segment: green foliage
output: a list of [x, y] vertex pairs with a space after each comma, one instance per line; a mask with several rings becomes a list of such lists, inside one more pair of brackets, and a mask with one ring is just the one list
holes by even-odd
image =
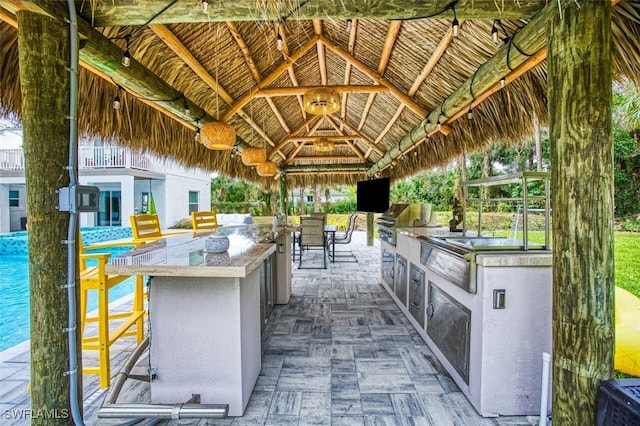
[[634, 232], [640, 232], [640, 220], [631, 220], [627, 219], [629, 220], [624, 220], [620, 222], [617, 226], [617, 229], [621, 231]]
[[191, 229], [192, 225], [191, 218], [183, 218], [174, 223], [172, 227], [170, 228], [181, 229]]
[[271, 207], [274, 200], [274, 195], [270, 192], [263, 191], [258, 187], [243, 181], [228, 178], [223, 176], [212, 179], [211, 186], [211, 209], [219, 213], [251, 213], [254, 215], [269, 215], [273, 214]]
[[434, 210], [446, 210], [450, 209], [453, 201], [455, 182], [455, 172], [452, 170], [444, 170], [441, 172], [427, 172], [399, 182], [391, 188], [390, 195], [390, 203], [408, 202], [413, 203], [431, 203]]

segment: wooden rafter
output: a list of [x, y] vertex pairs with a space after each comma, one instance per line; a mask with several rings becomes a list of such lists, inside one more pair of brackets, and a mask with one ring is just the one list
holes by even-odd
[[[298, 146], [297, 145], [289, 156], [285, 161], [286, 164], [290, 162], [298, 153], [305, 145], [306, 142], [301, 142]], [[321, 118], [316, 121], [310, 130], [309, 134], [313, 134], [318, 128], [322, 123], [324, 121], [321, 116]]]
[[308, 41], [297, 51], [287, 58], [274, 70], [268, 75], [263, 78], [261, 82], [252, 87], [249, 91], [235, 102], [225, 114], [222, 119], [226, 121], [251, 100], [259, 90], [266, 87], [274, 81], [288, 68], [292, 66], [295, 61], [299, 59], [310, 49], [317, 43], [319, 37], [315, 36]]
[[390, 82], [368, 67], [366, 64], [344, 50], [322, 34], [319, 38], [324, 45], [330, 50], [345, 60], [349, 62], [370, 78], [375, 82], [388, 88], [390, 93], [420, 117], [426, 116], [427, 111]]
[[[352, 22], [352, 26], [351, 30], [349, 34], [348, 51], [352, 56], [354, 54], [356, 37], [357, 32], [358, 20], [354, 19]], [[344, 119], [346, 118], [347, 100], [349, 94], [346, 93], [342, 95], [340, 116]], [[346, 60], [344, 83], [344, 85], [349, 85], [351, 78], [351, 70], [352, 66], [350, 62]]]
[[[176, 36], [166, 26], [157, 24], [150, 24], [149, 27], [159, 39], [163, 41], [194, 73], [226, 102], [230, 105], [234, 102], [233, 97], [221, 86], [218, 83]], [[275, 144], [262, 128], [244, 111], [241, 109], [237, 112], [263, 139], [273, 147]], [[283, 154], [280, 155], [284, 158]]]
[[[355, 154], [360, 158], [362, 162], [366, 162], [366, 160], [362, 153], [354, 143], [350, 140], [345, 139], [346, 144], [350, 147]], [[327, 120], [331, 125], [338, 133], [342, 134], [342, 131], [340, 127], [336, 122], [329, 117], [328, 118]]]
[[[227, 21], [226, 24], [239, 47], [247, 65], [249, 67], [250, 71], [253, 76], [256, 83], [260, 83], [262, 79], [253, 59], [251, 53], [242, 36], [239, 32], [234, 22]], [[286, 133], [290, 133], [290, 130], [282, 115], [275, 104], [271, 99], [267, 98], [267, 102], [275, 116]]]
[[[283, 45], [282, 52], [281, 51], [284, 60], [290, 55], [289, 51], [288, 44], [283, 22], [278, 22], [276, 25], [276, 32], [280, 34], [283, 41]], [[299, 84], [293, 67], [289, 67], [287, 70], [290, 80], [293, 86], [299, 86]], [[303, 97], [301, 93], [300, 95], [296, 95], [303, 119], [306, 120], [307, 118], [306, 112], [304, 109]]]
[[290, 137], [288, 141], [307, 142], [316, 142], [323, 138], [327, 139], [327, 140], [335, 142], [340, 141], [354, 140], [358, 140], [359, 138], [358, 136], [348, 135], [339, 135], [335, 136], [302, 136]]
[[291, 139], [293, 137], [305, 128], [307, 128], [312, 122], [317, 120], [319, 122], [321, 121], [319, 116], [311, 115], [313, 116], [308, 117], [305, 121], [286, 138], [275, 146], [273, 150], [269, 154], [269, 158], [271, 158], [285, 146], [289, 143], [292, 142]]
[[[384, 76], [385, 71], [399, 32], [401, 27], [402, 21], [391, 21], [387, 33], [382, 51], [380, 60], [377, 72], [380, 76]], [[371, 93], [369, 96], [361, 117], [361, 120], [358, 126], [358, 131], [362, 130], [367, 119], [371, 108], [375, 99], [375, 93]]]
[[[413, 97], [421, 85], [429, 75], [453, 40], [453, 32], [451, 28], [449, 28], [428, 60], [423, 69], [414, 81], [407, 93], [408, 97]], [[385, 127], [376, 138], [375, 143], [379, 143], [399, 118], [405, 106], [404, 104], [400, 104], [393, 117], [389, 121]], [[465, 20], [460, 20], [460, 25], [462, 26]]]
[[[323, 86], [327, 84], [327, 73], [326, 62], [325, 49], [322, 43], [318, 42], [317, 47], [318, 65], [321, 78], [321, 83]], [[318, 18], [313, 20], [314, 33], [318, 36], [322, 36], [322, 23]]]
[[338, 125], [339, 124], [344, 127], [359, 138], [362, 142], [369, 146], [380, 155], [386, 154], [377, 146], [367, 138], [365, 137], [358, 131], [351, 126], [344, 120], [340, 117], [333, 116], [332, 118], [338, 121]]

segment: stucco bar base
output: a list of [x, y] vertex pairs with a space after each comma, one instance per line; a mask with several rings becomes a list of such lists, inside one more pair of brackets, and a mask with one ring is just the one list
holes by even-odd
[[242, 416], [261, 370], [261, 355], [259, 277], [260, 268], [256, 268], [247, 278], [213, 278], [153, 277], [151, 281], [149, 301], [151, 383], [151, 403], [179, 403], [188, 401], [195, 394], [199, 394], [203, 404], [229, 404], [229, 416]]

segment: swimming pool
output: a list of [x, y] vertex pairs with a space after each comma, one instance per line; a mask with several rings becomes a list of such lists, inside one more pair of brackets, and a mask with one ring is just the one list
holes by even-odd
[[[2, 298], [2, 309], [0, 309], [0, 352], [29, 339], [30, 333], [29, 288], [29, 282], [27, 236], [27, 232], [16, 232], [8, 234], [0, 234], [0, 294]], [[99, 242], [131, 237], [131, 228], [116, 228], [98, 227], [81, 229], [83, 240], [87, 245]], [[110, 302], [133, 292], [134, 278], [131, 278], [110, 290]], [[89, 309], [95, 309], [97, 304], [95, 294], [91, 294], [88, 303]], [[112, 255], [128, 250], [128, 247], [119, 247], [108, 250]]]

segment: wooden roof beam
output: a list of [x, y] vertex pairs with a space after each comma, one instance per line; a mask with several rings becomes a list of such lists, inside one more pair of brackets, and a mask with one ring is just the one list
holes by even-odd
[[426, 117], [427, 111], [382, 76], [369, 68], [366, 64], [344, 50], [339, 46], [323, 35], [319, 36], [321, 42], [330, 50], [345, 60], [349, 62], [370, 78], [375, 82], [388, 88], [390, 93], [420, 117]]
[[322, 169], [318, 169], [318, 165], [292, 165], [281, 168], [285, 173], [306, 172], [310, 172], [319, 173], [320, 171], [324, 171], [328, 173], [351, 172], [366, 172], [367, 166], [362, 164], [329, 164], [325, 165], [322, 165]]
[[270, 74], [263, 78], [261, 82], [252, 87], [247, 93], [237, 100], [223, 116], [223, 121], [227, 121], [231, 117], [240, 109], [244, 107], [255, 95], [260, 90], [268, 86], [272, 83], [287, 69], [292, 66], [294, 62], [301, 58], [304, 54], [316, 44], [318, 40], [318, 36], [314, 36], [308, 41], [297, 51], [287, 58], [274, 70]]
[[[358, 156], [363, 163], [366, 162], [366, 159], [362, 153], [355, 144], [356, 143], [351, 142], [351, 140], [347, 140], [345, 139], [346, 144], [351, 148], [354, 153]], [[340, 127], [337, 123], [329, 118], [328, 119], [329, 123], [332, 125], [337, 132], [342, 133], [342, 131]]]
[[[319, 41], [317, 45], [318, 65], [321, 78], [321, 83], [323, 86], [327, 86], [327, 70], [326, 63], [325, 48]], [[318, 36], [322, 36], [322, 23], [318, 18], [313, 20], [314, 33]]]
[[361, 139], [357, 136], [349, 135], [339, 135], [337, 136], [303, 136], [291, 137], [287, 139], [292, 142], [294, 141], [299, 142], [316, 142], [323, 138], [327, 139], [327, 140], [335, 142], [340, 141], [345, 141], [349, 140], [349, 141]]
[[[344, 0], [335, 2], [310, 2], [296, 10], [288, 19], [292, 20], [315, 19], [347, 19], [353, 17], [377, 19], [413, 19], [432, 16], [436, 19], [443, 19], [443, 9], [450, 3], [445, 1], [403, 0], [401, 8], [394, 2], [364, 2], [360, 0]], [[160, 24], [237, 21], [278, 21], [291, 12], [287, 6], [291, 2], [274, 2], [274, 7], [264, 7], [264, 3], [253, 0], [234, 0], [232, 8], [228, 2], [209, 1], [209, 13], [205, 14], [193, 2], [178, 2], [155, 18], [154, 22]], [[90, 19], [96, 27], [107, 27], [129, 25], [144, 25], [159, 9], [157, 2], [149, 1], [127, 2], [97, 1], [91, 3], [91, 7], [85, 7], [85, 19]], [[529, 19], [547, 4], [549, 0], [510, 0], [494, 1], [458, 0], [455, 7], [458, 19]]]
[[[301, 142], [300, 144], [296, 146], [290, 155], [285, 161], [285, 163], [287, 163], [291, 161], [299, 152], [304, 146], [306, 142]], [[322, 123], [324, 120], [321, 118], [315, 122], [310, 131], [310, 134], [313, 134], [318, 128]]]

